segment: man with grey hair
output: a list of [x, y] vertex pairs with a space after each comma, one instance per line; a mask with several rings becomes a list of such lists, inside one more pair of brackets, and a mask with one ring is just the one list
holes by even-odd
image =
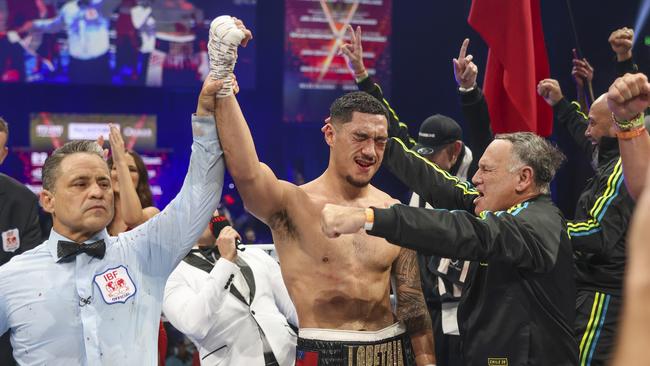
[[[552, 202], [549, 193], [550, 183], [565, 156], [546, 140], [530, 132], [497, 135], [479, 161], [479, 168], [473, 179], [476, 188], [450, 175], [406, 147], [398, 138], [386, 147], [387, 166], [396, 176], [427, 201], [442, 209], [431, 210], [394, 204], [391, 208], [362, 208], [326, 205], [322, 212], [321, 227], [328, 237], [357, 232], [364, 228], [368, 234], [385, 238], [396, 245], [416, 250], [420, 253], [474, 261], [467, 273], [465, 293], [458, 310], [458, 318], [463, 346], [462, 356], [465, 365], [576, 365], [578, 349], [572, 330], [575, 313], [575, 295], [572, 254], [566, 223], [560, 211]], [[421, 177], [415, 180], [408, 177]]]
[[53, 216], [53, 228], [48, 239], [42, 245], [15, 258], [0, 269], [0, 334], [10, 329], [14, 355], [19, 364], [40, 365], [157, 365], [157, 338], [164, 288], [168, 277], [202, 233], [218, 203], [223, 183], [224, 163], [214, 121], [215, 96], [223, 82], [205, 82], [199, 98], [196, 114], [192, 116], [193, 142], [189, 170], [179, 194], [162, 212], [136, 228], [111, 238], [105, 229], [114, 216], [113, 192], [109, 170], [98, 144], [88, 141], [73, 141], [56, 150], [46, 161], [43, 168], [43, 190], [40, 196], [41, 206]]

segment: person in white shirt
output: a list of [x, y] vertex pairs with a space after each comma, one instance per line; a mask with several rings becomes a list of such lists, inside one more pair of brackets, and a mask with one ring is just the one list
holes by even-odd
[[43, 166], [43, 189], [40, 194], [40, 202], [44, 210], [53, 216], [53, 227], [48, 239], [35, 248], [15, 257], [0, 268], [0, 335], [9, 330], [14, 357], [19, 365], [45, 365], [58, 366], [81, 365], [134, 365], [153, 366], [158, 364], [157, 339], [164, 288], [169, 275], [197, 240], [215, 208], [223, 186], [224, 166], [223, 152], [217, 134], [214, 117], [215, 95], [222, 82], [206, 82], [199, 96], [196, 112], [191, 118], [193, 138], [189, 167], [181, 190], [162, 212], [130, 231], [110, 237], [106, 228], [114, 216], [114, 197], [109, 169], [103, 158], [102, 149], [96, 142], [79, 140], [68, 142], [50, 155]]
[[239, 252], [237, 246], [240, 236], [231, 226], [221, 229], [216, 243], [208, 228], [197, 244], [171, 274], [164, 291], [163, 313], [173, 326], [186, 335], [198, 348], [202, 365], [293, 365], [295, 361], [297, 318], [296, 312], [283, 281], [278, 263], [262, 250], [251, 247]]

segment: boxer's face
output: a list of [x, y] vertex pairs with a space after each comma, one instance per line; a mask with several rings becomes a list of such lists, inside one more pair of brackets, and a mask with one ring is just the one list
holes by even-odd
[[343, 175], [346, 181], [356, 187], [365, 187], [380, 167], [388, 138], [386, 117], [381, 115], [353, 112], [351, 121], [346, 123], [336, 123], [332, 151], [338, 172]]

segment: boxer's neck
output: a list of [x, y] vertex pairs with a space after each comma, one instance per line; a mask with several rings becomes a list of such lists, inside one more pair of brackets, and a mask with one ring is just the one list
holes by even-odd
[[368, 193], [370, 185], [369, 184], [363, 187], [356, 186], [347, 181], [345, 177], [340, 174], [330, 167], [327, 168], [322, 177], [324, 186], [328, 188], [328, 194], [342, 199], [346, 201], [352, 201], [362, 197], [365, 197]]

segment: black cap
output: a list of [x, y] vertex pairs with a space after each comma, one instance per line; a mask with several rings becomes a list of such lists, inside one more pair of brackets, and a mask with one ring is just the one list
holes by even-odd
[[449, 117], [440, 114], [436, 114], [427, 118], [421, 125], [418, 135], [418, 142], [413, 148], [414, 151], [421, 155], [430, 155], [436, 152], [439, 148], [462, 138], [462, 130], [458, 123]]

